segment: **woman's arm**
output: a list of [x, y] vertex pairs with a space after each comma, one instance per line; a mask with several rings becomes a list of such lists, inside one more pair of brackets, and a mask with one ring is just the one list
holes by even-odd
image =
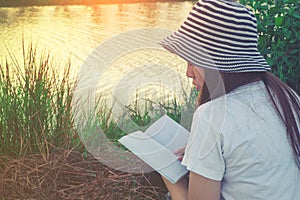
[[174, 184], [168, 181], [167, 179], [162, 176], [162, 178], [167, 188], [171, 195], [172, 200], [185, 200], [187, 199], [188, 191], [188, 180], [187, 176], [184, 177]]
[[206, 178], [202, 176], [192, 172], [190, 172], [189, 184], [188, 195], [188, 200], [220, 200], [221, 182]]
[[192, 172], [190, 172], [189, 181], [188, 181], [187, 177], [184, 178], [178, 181], [177, 183], [173, 184], [163, 177], [163, 179], [171, 195], [172, 199], [173, 200], [219, 200], [220, 198], [221, 182], [206, 178], [202, 176]]

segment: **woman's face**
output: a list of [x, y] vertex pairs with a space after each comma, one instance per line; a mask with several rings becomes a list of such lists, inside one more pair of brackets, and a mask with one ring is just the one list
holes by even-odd
[[195, 86], [197, 90], [201, 90], [202, 88], [204, 83], [205, 73], [204, 74], [205, 70], [203, 68], [194, 66], [192, 64], [188, 63], [187, 67], [186, 76], [193, 79], [193, 81], [192, 82], [194, 86]]

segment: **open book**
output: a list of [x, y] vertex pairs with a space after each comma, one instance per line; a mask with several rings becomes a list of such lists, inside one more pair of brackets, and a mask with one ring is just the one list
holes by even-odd
[[128, 149], [149, 165], [151, 167], [171, 182], [175, 183], [188, 172], [185, 166], [181, 165], [180, 161], [177, 160], [177, 156], [173, 152], [185, 146], [188, 139], [189, 133], [186, 129], [166, 115], [164, 115], [159, 119], [152, 124], [145, 132], [139, 131], [134, 132], [125, 136], [118, 140], [122, 144]]

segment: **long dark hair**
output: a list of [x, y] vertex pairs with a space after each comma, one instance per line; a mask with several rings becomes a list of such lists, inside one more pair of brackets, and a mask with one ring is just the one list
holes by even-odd
[[[215, 90], [208, 89], [207, 83], [204, 84], [201, 94], [198, 99], [198, 104], [199, 106], [211, 100], [219, 97], [224, 94], [224, 89], [226, 94], [237, 88], [237, 87], [258, 81], [263, 81], [266, 87], [268, 93], [272, 101], [276, 111], [285, 125], [288, 138], [294, 154], [295, 160], [300, 169], [300, 133], [298, 125], [300, 122], [300, 105], [299, 98], [295, 92], [286, 84], [282, 82], [279, 78], [268, 72], [247, 72], [245, 73], [220, 73], [221, 79], [216, 79], [214, 86]], [[215, 73], [212, 73], [212, 70], [205, 70], [205, 80], [211, 79], [215, 79]], [[219, 89], [222, 85], [223, 91]]]

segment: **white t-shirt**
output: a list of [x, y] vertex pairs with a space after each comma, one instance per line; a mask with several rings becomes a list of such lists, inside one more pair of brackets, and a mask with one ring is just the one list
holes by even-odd
[[300, 169], [298, 168], [294, 159], [292, 150], [288, 141], [285, 127], [280, 118], [277, 114], [268, 95], [263, 82], [256, 82], [238, 88], [228, 94], [207, 103], [199, 107], [194, 114], [191, 131], [184, 158], [182, 162], [190, 171], [211, 179], [221, 181], [221, 196], [226, 200], [265, 200], [269, 199], [276, 200], [300, 200]]

